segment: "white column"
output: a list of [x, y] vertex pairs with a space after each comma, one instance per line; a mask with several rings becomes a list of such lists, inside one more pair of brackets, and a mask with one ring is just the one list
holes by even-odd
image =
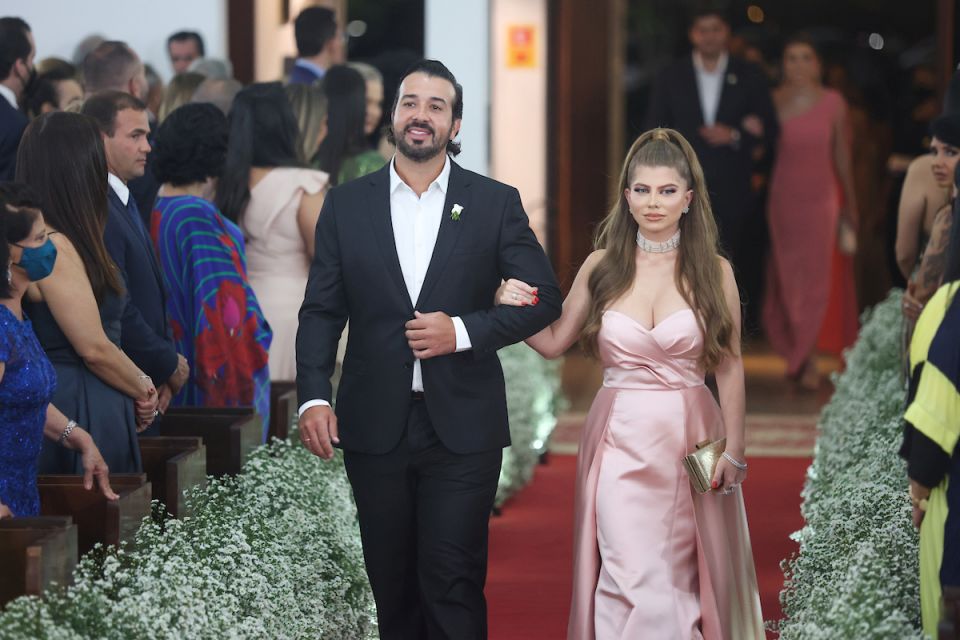
[[463, 87], [464, 95], [463, 121], [459, 139], [462, 144], [462, 151], [456, 161], [466, 168], [487, 175], [489, 168], [490, 59], [490, 39], [489, 35], [490, 13], [489, 0], [425, 0], [425, 57], [440, 60], [449, 68]]

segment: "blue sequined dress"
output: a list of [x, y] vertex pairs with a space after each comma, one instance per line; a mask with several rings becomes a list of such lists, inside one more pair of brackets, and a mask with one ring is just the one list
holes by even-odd
[[37, 462], [41, 447], [47, 408], [56, 386], [55, 372], [36, 336], [28, 319], [20, 320], [5, 306], [0, 305], [0, 361], [5, 365], [0, 383], [0, 500], [17, 516], [34, 516], [39, 514], [39, 499], [37, 489]]

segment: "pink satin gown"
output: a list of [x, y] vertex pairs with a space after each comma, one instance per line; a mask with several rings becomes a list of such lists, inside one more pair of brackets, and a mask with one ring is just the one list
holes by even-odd
[[713, 639], [748, 640], [765, 638], [742, 494], [738, 488], [731, 496], [717, 493], [696, 494], [680, 461], [700, 441], [723, 437], [722, 416], [696, 362], [702, 348], [702, 337], [693, 310], [684, 309], [665, 318], [651, 330], [621, 312], [606, 310], [598, 340], [605, 380], [588, 414], [579, 449], [574, 550], [573, 594], [568, 640]]

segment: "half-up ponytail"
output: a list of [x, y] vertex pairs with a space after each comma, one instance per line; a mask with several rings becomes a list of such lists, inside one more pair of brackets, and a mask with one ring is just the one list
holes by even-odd
[[672, 129], [658, 128], [643, 133], [630, 147], [621, 171], [616, 201], [598, 228], [594, 248], [606, 250], [588, 280], [591, 303], [581, 340], [583, 348], [592, 355], [598, 355], [597, 340], [604, 311], [627, 292], [635, 278], [636, 233], [639, 227], [630, 212], [624, 194], [637, 167], [668, 167], [675, 170], [694, 193], [689, 211], [681, 216], [679, 224], [681, 235], [675, 273], [676, 286], [686, 302], [694, 310], [705, 344], [698, 364], [707, 372], [716, 369], [733, 348], [733, 321], [725, 300], [719, 254], [718, 235], [701, 165], [692, 147], [680, 133]]

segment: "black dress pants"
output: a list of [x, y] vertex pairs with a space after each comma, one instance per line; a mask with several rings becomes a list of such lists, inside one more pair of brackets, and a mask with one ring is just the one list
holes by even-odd
[[357, 506], [366, 567], [376, 603], [380, 635], [382, 640], [483, 640], [487, 638], [487, 610], [483, 592], [486, 576], [489, 519], [497, 487], [502, 458], [502, 449], [471, 454], [455, 454], [445, 447], [435, 433], [423, 400], [411, 400], [405, 435], [391, 453], [379, 455], [344, 451], [344, 462]]

